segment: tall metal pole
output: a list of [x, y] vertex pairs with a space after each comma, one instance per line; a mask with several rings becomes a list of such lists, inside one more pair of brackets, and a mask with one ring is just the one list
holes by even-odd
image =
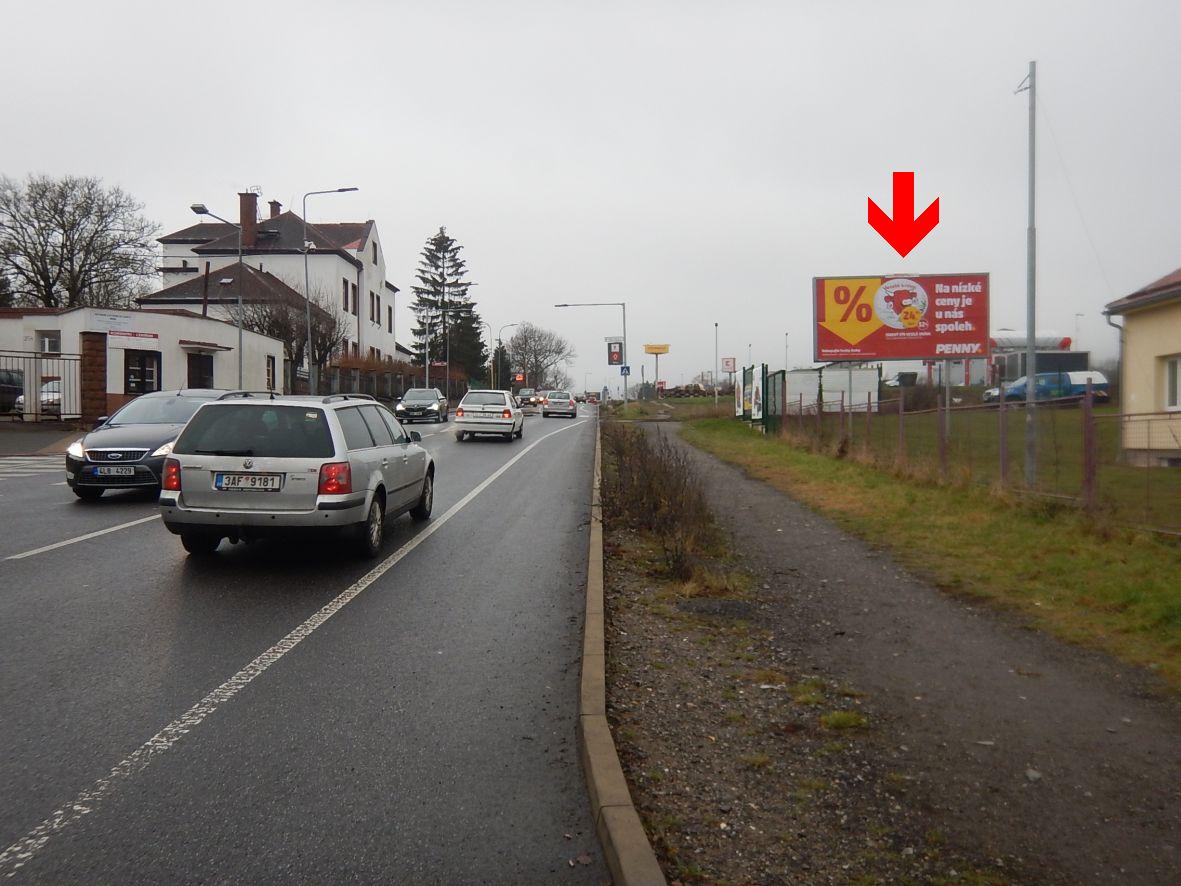
[[712, 385], [714, 389], [714, 405], [716, 410], [718, 403], [718, 371], [719, 367], [718, 348], [718, 323], [715, 321], [715, 361], [713, 375], [711, 379]]
[[1035, 410], [1036, 405], [1036, 248], [1035, 209], [1035, 136], [1036, 86], [1036, 61], [1030, 61], [1028, 80], [1028, 135], [1028, 219], [1027, 242], [1027, 309], [1026, 378], [1025, 453], [1024, 473], [1026, 486], [1035, 486], [1037, 476], [1037, 436]]
[[[623, 323], [623, 364], [629, 366], [627, 354], [626, 308], [626, 303], [619, 303], [622, 309]], [[628, 405], [628, 383], [631, 376], [624, 376], [623, 393], [624, 408]]]

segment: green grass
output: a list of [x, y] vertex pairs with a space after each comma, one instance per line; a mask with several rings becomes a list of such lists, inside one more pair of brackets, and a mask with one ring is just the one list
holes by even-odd
[[[1120, 422], [1117, 406], [1096, 407], [1097, 503], [1115, 521], [1181, 532], [1181, 471], [1162, 468], [1143, 468], [1120, 463]], [[872, 414], [867, 427], [865, 412], [853, 415], [850, 454], [882, 466], [897, 466], [902, 451], [906, 472], [933, 479], [940, 474], [938, 415], [931, 411], [904, 415], [904, 441], [900, 446], [897, 414]], [[1038, 491], [1055, 495], [1077, 497], [1083, 492], [1083, 409], [1075, 407], [1042, 408], [1035, 411], [1038, 446]], [[953, 411], [948, 452], [949, 474], [951, 480], [989, 485], [1001, 483], [1000, 411], [994, 407]], [[834, 451], [840, 434], [840, 415], [824, 414], [819, 432], [815, 417], [788, 416], [784, 426], [794, 437], [818, 443], [818, 451]], [[1011, 406], [1005, 410], [1007, 481], [1013, 488], [1023, 480], [1025, 410]]]
[[825, 728], [834, 730], [863, 729], [868, 723], [866, 716], [856, 711], [843, 711], [834, 711], [821, 715], [820, 722]]
[[1132, 530], [1097, 527], [1085, 515], [1068, 509], [1056, 512], [1028, 507], [974, 486], [945, 486], [921, 483], [874, 466], [808, 452], [750, 430], [734, 420], [708, 418], [685, 427], [685, 438], [830, 516], [847, 529], [891, 551], [899, 561], [948, 590], [985, 598], [1028, 614], [1036, 624], [1068, 640], [1108, 651], [1130, 662], [1155, 667], [1175, 689], [1181, 687], [1181, 545]]

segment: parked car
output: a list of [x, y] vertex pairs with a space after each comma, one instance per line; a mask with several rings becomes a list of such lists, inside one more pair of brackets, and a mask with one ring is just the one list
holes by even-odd
[[541, 393], [532, 388], [521, 388], [516, 395], [522, 408], [526, 410], [538, 410], [542, 397]]
[[[1109, 395], [1109, 383], [1103, 373], [1094, 370], [1040, 373], [1036, 375], [1035, 400], [1080, 400], [1085, 396], [1087, 380], [1091, 380], [1093, 397], [1096, 403], [1107, 402]], [[1027, 378], [1023, 376], [1005, 385], [1005, 402], [1023, 402], [1026, 398]], [[995, 402], [1000, 398], [999, 386], [986, 389], [983, 394], [983, 402]]]
[[24, 376], [22, 370], [14, 369], [0, 369], [0, 413], [11, 413], [16, 411], [15, 406], [18, 400], [23, 404]]
[[[43, 384], [40, 390], [40, 414], [50, 416], [61, 414], [62, 384], [60, 380], [53, 380]], [[12, 411], [18, 415], [22, 416], [27, 412], [32, 410], [26, 410], [24, 393], [16, 397]]]
[[574, 419], [577, 414], [577, 405], [573, 396], [568, 391], [555, 390], [549, 392], [542, 401], [541, 409], [543, 418], [552, 415], [564, 415]]
[[145, 394], [129, 402], [109, 417], [100, 418], [93, 429], [68, 447], [66, 455], [66, 481], [76, 496], [85, 501], [97, 501], [107, 489], [141, 489], [158, 491], [165, 459], [185, 424], [201, 405], [224, 395], [226, 391], [203, 389], [190, 389]]
[[509, 440], [523, 436], [524, 412], [511, 393], [497, 390], [472, 390], [467, 392], [458, 405], [455, 415], [456, 440], [462, 442], [469, 436], [480, 434], [497, 434]]
[[399, 420], [408, 423], [420, 421], [447, 422], [449, 415], [449, 401], [438, 388], [412, 388], [407, 390], [395, 407], [395, 414]]
[[181, 433], [164, 465], [160, 507], [165, 528], [179, 536], [186, 551], [195, 556], [212, 554], [224, 538], [236, 541], [306, 530], [316, 532], [332, 530], [350, 535], [360, 554], [371, 558], [380, 553], [386, 520], [408, 512], [415, 521], [427, 521], [432, 509], [435, 466], [416, 432], [406, 432], [391, 412], [366, 395], [336, 395], [325, 397], [240, 397], [204, 403]]

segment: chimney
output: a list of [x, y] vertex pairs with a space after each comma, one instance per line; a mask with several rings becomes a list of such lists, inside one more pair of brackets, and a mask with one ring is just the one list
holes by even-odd
[[240, 223], [242, 231], [242, 244], [244, 249], [252, 249], [256, 246], [257, 228], [258, 195], [250, 192], [240, 192]]
[[282, 204], [276, 200], [271, 200], [269, 203], [270, 213], [269, 218], [273, 219], [280, 214]]

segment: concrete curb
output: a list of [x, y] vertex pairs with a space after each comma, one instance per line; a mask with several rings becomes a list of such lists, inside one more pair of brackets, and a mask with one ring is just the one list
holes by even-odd
[[580, 693], [580, 748], [596, 828], [608, 867], [617, 886], [664, 886], [666, 881], [632, 802], [606, 717], [605, 680], [604, 565], [602, 510], [600, 493], [601, 479], [601, 433], [597, 428], [592, 495], [585, 621]]

